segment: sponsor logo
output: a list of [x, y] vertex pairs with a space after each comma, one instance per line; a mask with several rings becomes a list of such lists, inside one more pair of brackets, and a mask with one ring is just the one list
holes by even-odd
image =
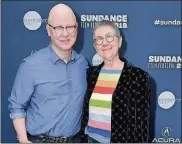
[[172, 136], [172, 129], [169, 127], [165, 127], [161, 130], [163, 131], [161, 132], [163, 137], [155, 138], [154, 138], [152, 142], [155, 143], [180, 143], [180, 139]]

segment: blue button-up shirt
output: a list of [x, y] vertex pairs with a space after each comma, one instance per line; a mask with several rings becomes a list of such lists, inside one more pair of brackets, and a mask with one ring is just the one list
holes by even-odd
[[11, 96], [9, 97], [10, 105], [9, 103], [10, 116], [12, 119], [19, 118], [26, 118], [26, 126], [28, 133], [34, 135], [43, 134], [47, 134], [51, 136], [72, 136], [76, 134], [79, 130], [81, 121], [82, 107], [87, 85], [86, 80], [86, 71], [88, 67], [88, 63], [84, 57], [78, 54], [73, 49], [72, 54], [70, 59], [67, 64], [58, 57], [55, 52], [50, 46], [46, 48], [42, 49], [32, 55], [28, 57], [23, 60], [17, 73], [14, 85], [12, 89]]

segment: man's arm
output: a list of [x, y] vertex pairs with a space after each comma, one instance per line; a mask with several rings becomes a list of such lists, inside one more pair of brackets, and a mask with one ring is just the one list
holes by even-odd
[[17, 73], [13, 87], [11, 93], [11, 95], [8, 100], [9, 100], [10, 104], [9, 103], [10, 116], [13, 120], [14, 127], [16, 131], [18, 138], [19, 142], [22, 143], [26, 143], [28, 142], [26, 129], [25, 122], [26, 114], [26, 110], [32, 94], [34, 90], [34, 84], [33, 79], [31, 73], [32, 75], [31, 67], [25, 62], [23, 62], [20, 66], [20, 67]]
[[18, 119], [14, 119], [13, 122], [17, 135], [18, 139], [20, 143], [30, 143], [30, 141], [28, 141], [26, 129], [25, 124], [25, 118], [16, 118]]

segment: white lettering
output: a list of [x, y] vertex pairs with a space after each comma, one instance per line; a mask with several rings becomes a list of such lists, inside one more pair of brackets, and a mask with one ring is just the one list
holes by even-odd
[[81, 15], [81, 21], [83, 22], [87, 22], [85, 21], [90, 22], [98, 22], [104, 20], [109, 20], [115, 22], [119, 22], [117, 23], [121, 22], [120, 23], [122, 22], [127, 23], [127, 15]]
[[149, 56], [149, 62], [181, 62], [181, 56]]
[[86, 15], [81, 15], [81, 20], [82, 22], [86, 21]]
[[153, 143], [180, 143], [180, 139], [178, 138], [154, 138], [152, 142]]

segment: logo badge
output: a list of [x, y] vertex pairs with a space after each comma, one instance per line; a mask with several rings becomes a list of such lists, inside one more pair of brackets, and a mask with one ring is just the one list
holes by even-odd
[[96, 66], [102, 63], [103, 62], [103, 58], [98, 55], [98, 53], [97, 53], [93, 56], [92, 61], [92, 65], [95, 66]]
[[167, 137], [171, 136], [172, 131], [171, 128], [167, 127], [164, 127], [162, 130], [162, 136]]
[[40, 15], [40, 14], [35, 11], [29, 11], [24, 15], [23, 22], [25, 27], [30, 30], [37, 30], [39, 27], [40, 29], [40, 27], [42, 23], [42, 19]]
[[174, 105], [176, 100], [175, 96], [172, 92], [168, 91], [165, 91], [161, 93], [158, 98], [158, 103], [160, 107], [164, 109], [168, 109], [172, 107], [174, 106], [172, 105]]

